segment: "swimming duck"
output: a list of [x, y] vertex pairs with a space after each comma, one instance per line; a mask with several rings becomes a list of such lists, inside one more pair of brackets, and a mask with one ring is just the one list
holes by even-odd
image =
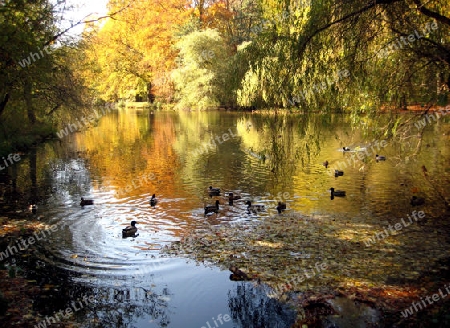
[[343, 197], [347, 194], [346, 193], [345, 191], [337, 190], [333, 189], [335, 188], [330, 188], [332, 198], [334, 196], [339, 197]]
[[153, 194], [150, 200], [150, 204], [151, 206], [155, 206], [157, 204], [158, 200], [156, 198], [155, 194]]
[[212, 196], [219, 196], [220, 194], [220, 188], [213, 188], [211, 185], [208, 190], [209, 195]]
[[235, 195], [231, 192], [230, 192], [228, 197], [229, 201], [229, 205], [231, 206], [233, 205], [233, 201], [236, 200], [242, 199], [241, 198], [241, 196], [239, 195]]
[[122, 237], [124, 238], [134, 236], [136, 234], [137, 230], [136, 226], [135, 226], [137, 222], [135, 221], [131, 221], [131, 225], [126, 227], [127, 228], [122, 229]]
[[335, 170], [335, 177], [342, 176], [344, 175], [344, 172], [339, 170]]
[[326, 168], [328, 168], [329, 162], [326, 160], [327, 161], [323, 162], [323, 166]]
[[229, 194], [229, 199], [238, 200], [242, 198], [240, 195], [234, 195], [231, 191]]
[[343, 147], [343, 151], [345, 152], [346, 151], [350, 151], [350, 148], [348, 147]]
[[249, 206], [247, 208], [250, 212], [250, 210], [254, 212], [261, 211], [265, 210], [265, 206], [263, 205], [255, 204], [257, 205], [253, 205], [252, 206], [251, 201], [246, 201], [245, 204]]
[[94, 203], [94, 200], [89, 200], [85, 199], [82, 197], [81, 196], [80, 206], [91, 205], [95, 204]]
[[251, 278], [245, 273], [236, 267], [234, 266], [230, 266], [229, 270], [233, 273], [230, 276], [230, 280], [235, 281], [244, 281], [251, 280]]
[[204, 215], [206, 215], [210, 213], [218, 213], [219, 209], [219, 200], [216, 200], [215, 205], [205, 206], [205, 210]]
[[276, 208], [279, 214], [281, 214], [286, 208], [286, 204], [281, 202], [278, 202], [278, 204]]
[[383, 161], [387, 159], [385, 158], [387, 157], [383, 156], [376, 154], [376, 161], [378, 162], [379, 161]]
[[413, 196], [412, 197], [410, 203], [412, 206], [416, 206], [423, 205], [425, 203], [425, 199], [421, 197]]
[[37, 205], [33, 203], [31, 205], [30, 203], [29, 209], [31, 210], [32, 214], [36, 214], [37, 212]]

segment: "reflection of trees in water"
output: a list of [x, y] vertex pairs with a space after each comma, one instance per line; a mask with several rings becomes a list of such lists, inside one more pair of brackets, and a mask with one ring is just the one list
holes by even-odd
[[[299, 167], [302, 168], [309, 166], [315, 159], [320, 152], [323, 143], [330, 138], [334, 138], [335, 128], [331, 128], [335, 122], [330, 115], [250, 115], [252, 116], [242, 118], [237, 124], [243, 127], [246, 126], [248, 130], [254, 129], [256, 133], [246, 137], [247, 133], [243, 133], [243, 137], [247, 139], [247, 144], [252, 144], [252, 151], [257, 154], [263, 163], [267, 164], [268, 168], [274, 175], [274, 177], [282, 181], [287, 178], [288, 179], [298, 171]], [[339, 117], [334, 119], [339, 121]]]
[[240, 327], [256, 328], [263, 327], [279, 328], [290, 327], [294, 324], [296, 317], [296, 313], [288, 305], [280, 303], [275, 299], [267, 297], [264, 287], [256, 288], [249, 283], [240, 283], [237, 286], [235, 291], [229, 291], [229, 302], [230, 312], [234, 322], [237, 322]]
[[[142, 287], [124, 286], [115, 288], [107, 287], [96, 288], [87, 286], [83, 283], [76, 283], [71, 278], [81, 275], [75, 272], [68, 272], [57, 267], [51, 266], [34, 257], [30, 257], [25, 261], [20, 257], [19, 267], [26, 267], [27, 279], [36, 281], [37, 286], [42, 288], [39, 294], [34, 297], [33, 304], [33, 309], [43, 317], [48, 316], [53, 316], [61, 310], [65, 311], [68, 308], [72, 308], [75, 320], [83, 323], [82, 327], [86, 328], [103, 327], [107, 328], [136, 327], [135, 322], [139, 319], [143, 321], [153, 320], [153, 326], [166, 327], [170, 324], [168, 303], [171, 293], [167, 287], [146, 289]], [[94, 296], [95, 302], [86, 301], [90, 296]]]
[[139, 319], [144, 319], [148, 322], [150, 317], [153, 322], [158, 324], [159, 327], [167, 327], [170, 323], [170, 319], [168, 313], [168, 306], [167, 297], [171, 294], [167, 288], [163, 288], [162, 292], [159, 294], [154, 291], [136, 287], [131, 289], [117, 289], [111, 288], [93, 290], [96, 302], [85, 314], [83, 327], [107, 327], [116, 328], [125, 327], [129, 328], [138, 326], [132, 323]]

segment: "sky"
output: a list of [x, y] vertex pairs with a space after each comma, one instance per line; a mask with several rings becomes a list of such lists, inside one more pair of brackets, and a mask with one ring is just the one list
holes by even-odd
[[[94, 16], [102, 16], [106, 14], [107, 10], [106, 6], [109, 0], [67, 0], [67, 6], [73, 6], [73, 9], [65, 12], [62, 26], [65, 28], [69, 27], [71, 23], [75, 23], [81, 20], [86, 19], [87, 16], [91, 14]], [[80, 35], [84, 28], [84, 23], [68, 31], [68, 34], [71, 36]]]

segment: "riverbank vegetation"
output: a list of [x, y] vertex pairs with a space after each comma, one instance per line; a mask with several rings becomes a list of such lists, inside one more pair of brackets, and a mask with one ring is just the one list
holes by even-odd
[[[166, 102], [175, 100], [181, 108], [207, 108], [211, 106], [245, 106], [331, 110], [335, 109], [368, 113], [383, 106], [405, 107], [411, 104], [442, 104], [446, 102], [450, 83], [448, 32], [450, 28], [449, 5], [443, 1], [422, 2], [418, 0], [408, 1], [332, 1], [318, 3], [313, 1], [201, 1], [192, 6], [180, 0], [175, 0], [164, 6], [158, 6], [158, 1], [139, 1], [120, 13], [117, 18], [87, 34], [94, 42], [89, 44], [87, 56], [103, 76], [95, 87], [99, 96], [111, 101], [127, 98], [146, 99]], [[110, 11], [118, 10], [122, 3], [110, 1]]]
[[[375, 1], [327, 1], [318, 3], [313, 1], [202, 1], [191, 3], [181, 0], [162, 1], [158, 0], [109, 1], [108, 14], [100, 19], [89, 17], [68, 27], [62, 24], [63, 16], [72, 9], [63, 0], [53, 4], [47, 0], [31, 1], [5, 1], [1, 8], [0, 123], [2, 127], [1, 149], [24, 148], [33, 141], [52, 136], [64, 124], [84, 115], [89, 107], [107, 102], [147, 101], [161, 107], [166, 103], [179, 109], [238, 108], [259, 108], [298, 109], [306, 113], [310, 111], [344, 111], [359, 114], [373, 114], [381, 108], [405, 108], [409, 105], [446, 105], [450, 86], [449, 5], [446, 1], [395, 0]], [[75, 38], [66, 36], [70, 28], [85, 22], [83, 35]]]

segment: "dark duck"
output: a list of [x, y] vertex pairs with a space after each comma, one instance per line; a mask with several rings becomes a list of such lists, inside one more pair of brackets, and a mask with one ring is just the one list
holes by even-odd
[[135, 235], [137, 231], [137, 227], [135, 226], [137, 222], [135, 221], [131, 221], [131, 225], [126, 227], [127, 228], [122, 229], [122, 238], [131, 237], [135, 236]]
[[279, 214], [281, 214], [285, 209], [286, 211], [286, 204], [281, 202], [278, 202], [278, 204], [276, 208], [278, 213]]
[[236, 267], [234, 266], [230, 266], [229, 270], [233, 273], [230, 276], [230, 280], [235, 281], [247, 281], [252, 279], [245, 273]]
[[234, 195], [231, 191], [228, 196], [229, 204], [230, 206], [233, 205], [233, 201], [236, 200], [242, 199], [240, 198], [242, 197], [238, 195]]
[[376, 154], [376, 158], [375, 156], [377, 162], [380, 161], [385, 161], [386, 159], [386, 157], [381, 155]]
[[211, 197], [214, 196], [220, 196], [220, 188], [213, 188], [211, 185], [208, 190], [208, 192]]
[[244, 203], [248, 206], [247, 209], [248, 211], [259, 212], [259, 211], [263, 211], [265, 210], [265, 206], [263, 205], [256, 204], [252, 205], [251, 202], [251, 201], [247, 201]]
[[80, 206], [92, 205], [94, 204], [94, 200], [85, 199], [82, 197], [81, 196]]
[[150, 204], [152, 207], [156, 205], [158, 201], [156, 198], [155, 194], [153, 194], [150, 200]]
[[219, 200], [216, 200], [215, 205], [205, 206], [204, 210], [204, 215], [206, 216], [207, 214], [218, 213], [219, 209]]
[[33, 213], [31, 214], [36, 214], [37, 212], [37, 207], [36, 202], [32, 201], [30, 201], [29, 204], [29, 210]]
[[413, 206], [419, 206], [424, 204], [425, 203], [425, 199], [421, 197], [413, 196], [412, 197], [410, 201], [410, 204]]
[[330, 188], [331, 196], [331, 200], [333, 200], [335, 196], [336, 197], [344, 197], [346, 196], [346, 192], [341, 190], [335, 190], [334, 188]]

